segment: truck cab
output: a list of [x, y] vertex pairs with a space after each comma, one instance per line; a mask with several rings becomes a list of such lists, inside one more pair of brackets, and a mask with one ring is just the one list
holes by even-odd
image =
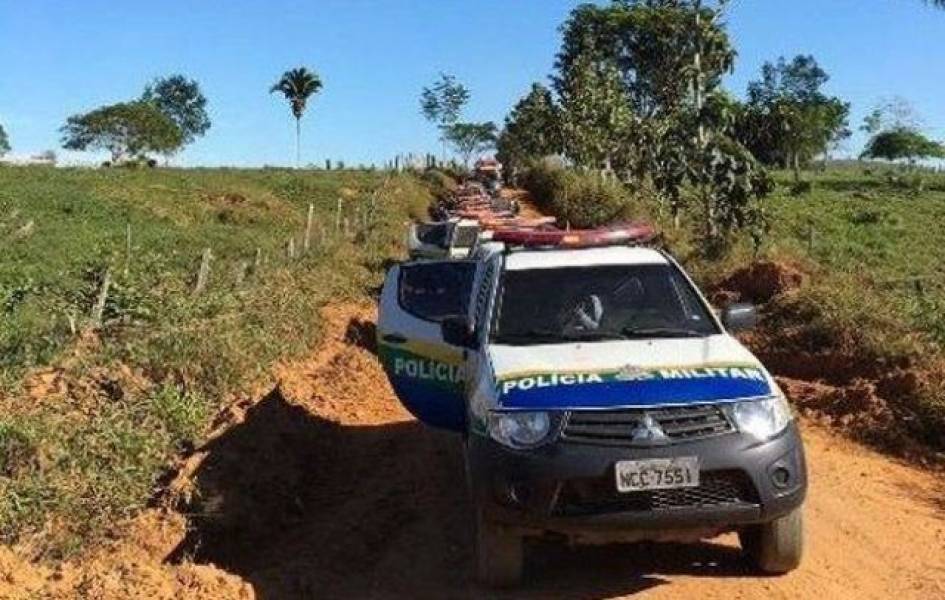
[[524, 538], [558, 533], [577, 543], [652, 541], [693, 541], [737, 531], [747, 558], [764, 573], [784, 573], [798, 566], [802, 551], [802, 504], [808, 487], [802, 442], [786, 398], [762, 364], [731, 333], [752, 326], [757, 318], [753, 306], [735, 304], [717, 315], [677, 262], [663, 250], [630, 245], [574, 248], [513, 246], [487, 241], [468, 259], [404, 263], [389, 270], [382, 293], [378, 326], [378, 351], [394, 390], [405, 407], [423, 423], [456, 432], [462, 437], [471, 496], [475, 507], [479, 579], [493, 585], [513, 585], [522, 574]]

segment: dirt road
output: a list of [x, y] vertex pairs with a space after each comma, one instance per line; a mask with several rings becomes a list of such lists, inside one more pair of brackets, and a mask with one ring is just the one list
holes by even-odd
[[807, 507], [808, 552], [801, 568], [788, 576], [772, 578], [753, 576], [741, 559], [733, 535], [697, 545], [643, 545], [571, 548], [547, 543], [531, 546], [524, 588], [499, 596], [474, 585], [470, 511], [464, 489], [459, 441], [452, 436], [427, 429], [411, 419], [395, 400], [373, 353], [373, 307], [340, 306], [326, 310], [327, 340], [309, 360], [280, 368], [280, 386], [230, 411], [214, 440], [188, 461], [174, 486], [200, 498], [182, 509], [188, 520], [173, 511], [152, 510], [139, 519], [124, 538], [98, 556], [53, 571], [36, 569], [0, 552], [0, 597], [45, 593], [56, 597], [253, 598], [563, 598], [586, 599], [639, 597], [654, 598], [945, 598], [945, 486], [935, 474], [900, 464], [806, 423], [804, 429], [811, 472], [811, 492]]

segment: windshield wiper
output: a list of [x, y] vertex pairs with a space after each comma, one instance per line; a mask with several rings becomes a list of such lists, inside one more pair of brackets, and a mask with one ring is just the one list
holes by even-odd
[[640, 328], [626, 327], [621, 330], [622, 335], [627, 338], [657, 338], [706, 337], [708, 334], [693, 329], [670, 327], [656, 327]]

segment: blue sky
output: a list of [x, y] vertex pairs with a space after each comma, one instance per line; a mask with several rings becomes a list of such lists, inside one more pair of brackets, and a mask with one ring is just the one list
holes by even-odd
[[[354, 163], [384, 162], [398, 152], [438, 150], [435, 131], [419, 116], [417, 94], [443, 70], [457, 75], [473, 92], [466, 118], [499, 121], [535, 80], [544, 80], [550, 71], [559, 42], [557, 28], [577, 2], [561, 0], [230, 0], [226, 1], [172, 0], [144, 3], [97, 0], [0, 0], [0, 121], [10, 134], [14, 154], [25, 155], [53, 147], [66, 160], [91, 160], [95, 157], [58, 150], [58, 128], [70, 114], [139, 95], [147, 80], [177, 71], [199, 80], [210, 103], [213, 126], [206, 137], [187, 149], [177, 161], [189, 165], [234, 165], [291, 164], [294, 160], [294, 128], [286, 104], [266, 91], [284, 69], [304, 64], [320, 72], [326, 86], [303, 119], [303, 161], [321, 162], [328, 157]], [[945, 138], [945, 11], [936, 11], [915, 0], [735, 0], [727, 18], [740, 59], [726, 86], [740, 95], [765, 60], [811, 52], [832, 76], [828, 90], [853, 102], [853, 128], [881, 97], [900, 95], [912, 101], [934, 137]], [[863, 141], [859, 135], [847, 144], [848, 152], [857, 153]]]

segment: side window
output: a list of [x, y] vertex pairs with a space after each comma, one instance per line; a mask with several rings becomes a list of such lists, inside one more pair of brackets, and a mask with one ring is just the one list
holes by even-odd
[[473, 262], [452, 261], [448, 262], [407, 264], [401, 267], [400, 279], [398, 289], [398, 302], [403, 310], [420, 319], [437, 322], [451, 316], [461, 316], [467, 313], [475, 267]]

